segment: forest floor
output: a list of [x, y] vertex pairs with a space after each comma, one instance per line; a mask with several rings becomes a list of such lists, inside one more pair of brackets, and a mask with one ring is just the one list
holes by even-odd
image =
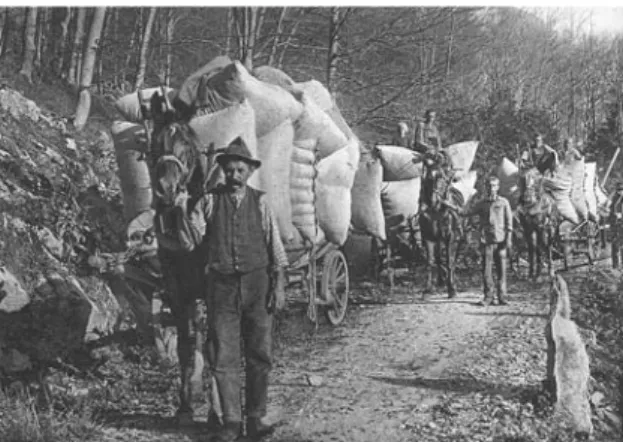
[[[298, 297], [291, 298], [288, 311], [279, 319], [275, 363], [271, 378], [269, 420], [278, 426], [275, 433], [266, 442], [384, 441], [498, 441], [502, 442], [571, 441], [574, 437], [553, 419], [551, 405], [540, 387], [545, 375], [546, 345], [544, 330], [549, 307], [549, 281], [533, 282], [511, 278], [508, 306], [477, 306], [482, 295], [479, 286], [463, 287], [457, 299], [449, 300], [441, 295], [422, 302], [419, 290], [422, 282], [402, 273], [393, 289], [366, 282], [356, 284], [345, 322], [336, 328], [322, 321], [317, 329], [305, 317], [305, 306]], [[203, 422], [207, 409], [197, 411], [197, 426], [185, 429], [176, 428], [174, 418], [177, 382], [174, 369], [154, 365], [148, 358], [137, 357], [132, 364], [125, 354], [124, 361], [99, 369], [109, 378], [115, 376], [114, 389], [105, 402], [98, 401], [93, 416], [98, 423], [91, 440], [114, 441], [208, 441], [210, 431]], [[621, 359], [620, 345], [620, 305], [613, 286], [603, 282], [619, 276], [604, 267], [589, 270], [585, 266], [565, 275], [570, 287], [575, 319], [592, 339], [588, 349], [591, 359], [591, 393], [595, 432], [592, 440], [609, 442], [621, 439], [620, 416], [618, 409]]]

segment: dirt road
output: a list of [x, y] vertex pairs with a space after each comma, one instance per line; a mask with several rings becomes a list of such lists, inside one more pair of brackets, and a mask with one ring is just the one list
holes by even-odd
[[[380, 441], [447, 440], [452, 436], [460, 440], [490, 440], [482, 427], [474, 434], [467, 428], [458, 428], [454, 423], [465, 417], [471, 422], [475, 407], [460, 408], [460, 403], [474, 401], [474, 396], [498, 395], [514, 387], [520, 393], [535, 385], [545, 373], [545, 341], [542, 333], [547, 304], [543, 293], [512, 293], [510, 306], [481, 307], [476, 305], [483, 295], [475, 291], [462, 292], [457, 299], [449, 300], [439, 296], [421, 303], [411, 285], [394, 290], [390, 300], [398, 303], [379, 306], [352, 306], [347, 322], [338, 328], [321, 327], [316, 335], [304, 336], [297, 328], [300, 321], [288, 321], [286, 330], [281, 331], [282, 340], [274, 373], [275, 382], [270, 393], [274, 420], [284, 422], [270, 441]], [[515, 356], [510, 357], [504, 352], [490, 352], [488, 347], [499, 339], [507, 341], [510, 335], [528, 348], [521, 357], [529, 359], [529, 370], [524, 373]], [[491, 368], [502, 374], [501, 385], [496, 385]], [[448, 414], [442, 411], [449, 406], [455, 409]]]
[[[482, 298], [478, 286], [466, 283], [470, 276], [462, 277], [463, 287], [457, 299], [449, 300], [440, 295], [422, 303], [417, 287], [422, 285], [402, 275], [392, 293], [373, 284], [356, 284], [352, 291], [353, 300], [344, 323], [335, 328], [322, 321], [317, 331], [305, 317], [305, 304], [291, 304], [278, 322], [276, 355], [270, 391], [269, 420], [278, 424], [275, 434], [266, 442], [360, 442], [455, 441], [532, 442], [550, 440], [551, 424], [540, 384], [545, 375], [546, 346], [544, 329], [548, 307], [548, 281], [537, 284], [511, 279], [509, 286], [509, 305], [482, 307], [475, 304]], [[205, 427], [181, 432], [173, 423], [176, 389], [175, 376], [154, 373], [138, 387], [131, 385], [134, 399], [116, 405], [117, 414], [105, 424], [106, 440], [139, 442], [162, 441], [205, 441]], [[596, 441], [613, 441], [613, 433], [604, 433], [596, 421]], [[131, 387], [118, 386], [122, 392]], [[145, 371], [136, 370], [144, 379]]]

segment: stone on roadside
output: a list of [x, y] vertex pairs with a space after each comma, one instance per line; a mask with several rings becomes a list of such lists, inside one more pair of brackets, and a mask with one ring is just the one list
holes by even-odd
[[315, 387], [320, 387], [323, 383], [323, 379], [321, 376], [315, 375], [307, 375], [307, 381], [308, 385]]
[[30, 297], [13, 274], [8, 271], [5, 267], [0, 267], [0, 313], [13, 313], [18, 311], [25, 307], [30, 301]]
[[37, 236], [47, 251], [49, 251], [52, 256], [57, 259], [62, 259], [64, 256], [65, 247], [64, 242], [60, 240], [53, 234], [51, 230], [46, 227], [42, 227], [37, 230]]

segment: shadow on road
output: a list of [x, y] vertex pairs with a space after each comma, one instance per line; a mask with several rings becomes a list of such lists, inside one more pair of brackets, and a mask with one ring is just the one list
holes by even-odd
[[492, 396], [499, 395], [505, 398], [527, 397], [526, 393], [534, 390], [534, 386], [524, 385], [516, 385], [493, 383], [472, 378], [397, 378], [391, 377], [369, 376], [370, 379], [380, 382], [402, 387], [422, 388], [447, 392], [453, 392], [465, 394], [470, 393], [476, 393], [487, 394]]
[[162, 434], [178, 434], [186, 436], [195, 442], [200, 442], [204, 440], [215, 432], [215, 428], [209, 425], [205, 422], [195, 422], [190, 425], [180, 426], [175, 417], [168, 417], [156, 414], [138, 413], [125, 413], [114, 411], [103, 411], [98, 414], [98, 420], [102, 425], [120, 429], [121, 428], [141, 430]]
[[466, 315], [477, 316], [511, 316], [530, 317], [541, 318], [545, 319], [549, 316], [547, 314], [527, 313], [523, 312], [505, 311], [498, 311], [494, 312], [469, 312], [465, 313]]

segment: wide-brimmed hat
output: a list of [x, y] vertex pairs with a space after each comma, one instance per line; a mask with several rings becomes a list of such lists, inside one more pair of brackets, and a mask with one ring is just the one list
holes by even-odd
[[227, 162], [231, 160], [242, 160], [257, 168], [261, 166], [261, 162], [253, 157], [242, 137], [237, 137], [224, 149], [216, 156], [216, 160], [222, 167]]

